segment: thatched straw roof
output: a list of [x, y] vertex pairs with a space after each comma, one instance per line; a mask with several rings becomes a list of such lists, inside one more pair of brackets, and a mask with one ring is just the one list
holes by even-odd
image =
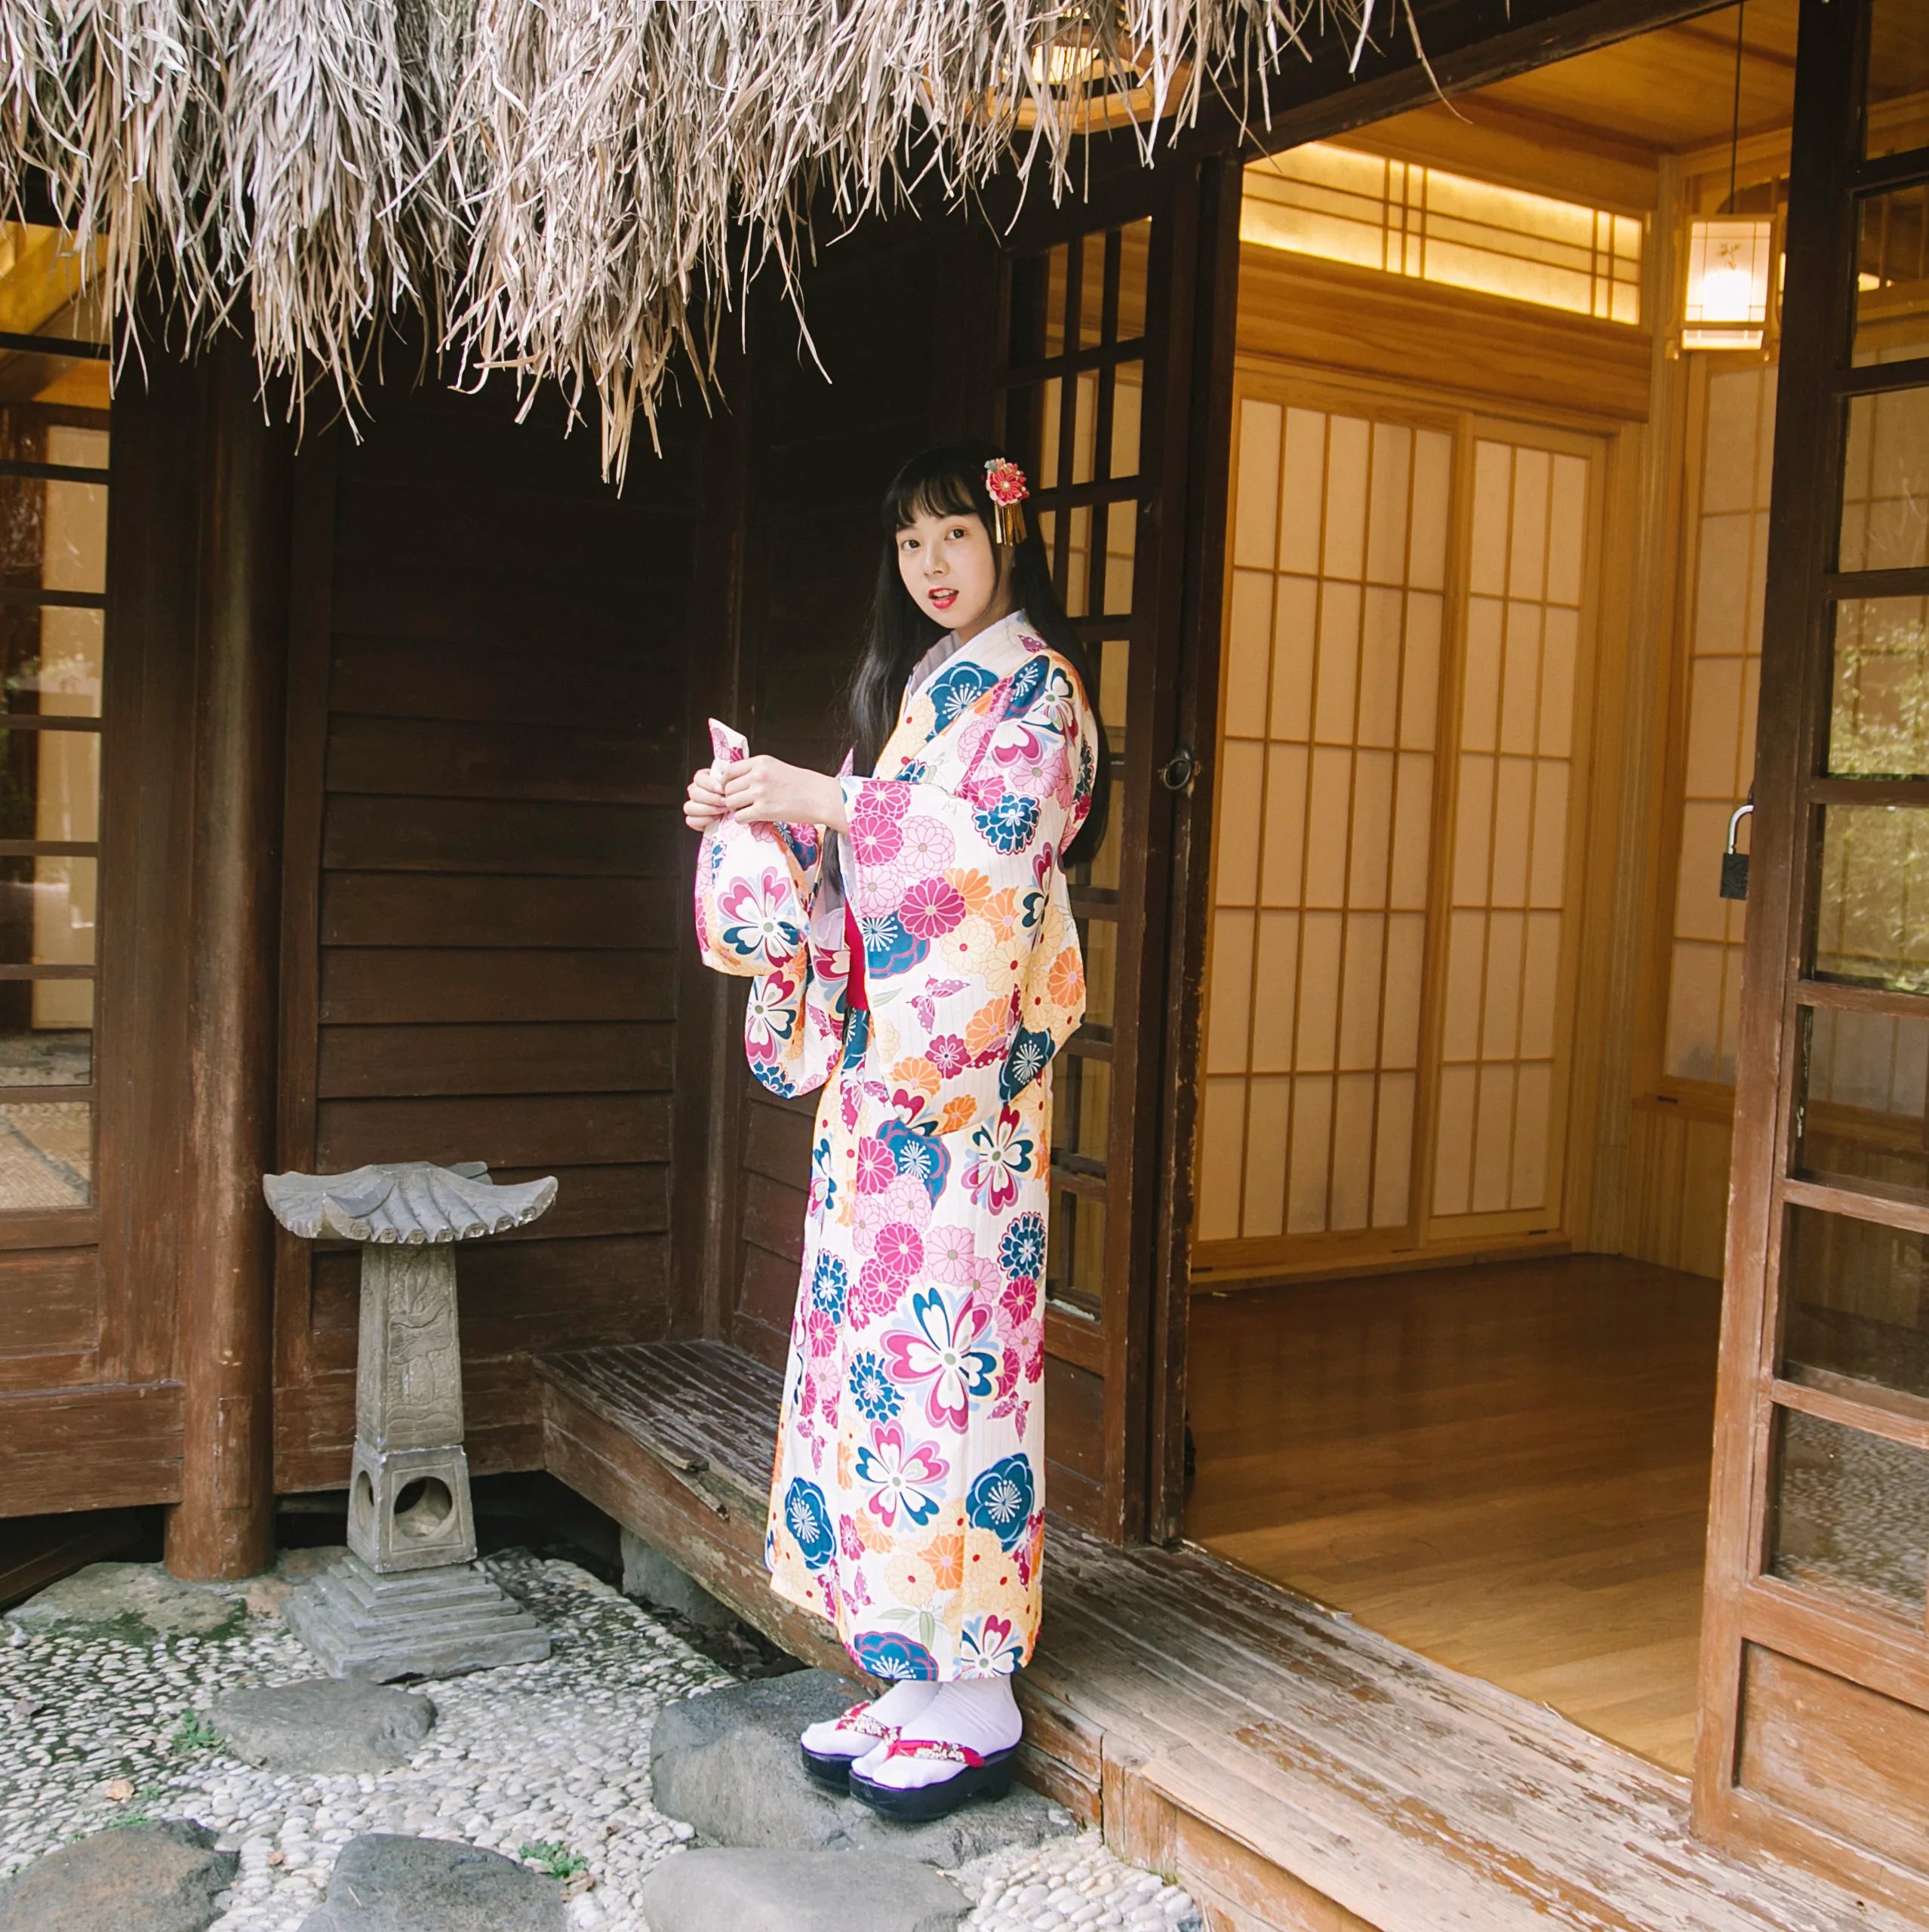
[[792, 273], [814, 206], [849, 220], [919, 185], [966, 195], [1008, 162], [1062, 191], [1096, 100], [1115, 96], [1148, 145], [1162, 119], [1189, 119], [1209, 88], [1259, 105], [1266, 72], [1320, 31], [1353, 31], [1361, 0], [0, 0], [0, 195], [15, 198], [36, 171], [85, 246], [100, 239], [112, 304], [124, 315], [144, 281], [164, 288], [192, 340], [245, 310], [264, 374], [331, 380], [349, 401], [380, 321], [414, 309], [461, 367], [557, 380], [574, 402], [599, 404], [606, 463], [620, 470], [638, 411], [648, 420], [667, 368], [680, 350], [702, 377], [719, 318], [760, 269]]

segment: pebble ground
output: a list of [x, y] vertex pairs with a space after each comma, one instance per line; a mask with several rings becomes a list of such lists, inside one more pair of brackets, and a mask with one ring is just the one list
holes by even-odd
[[[651, 1866], [691, 1840], [688, 1826], [659, 1815], [651, 1802], [648, 1766], [651, 1720], [663, 1704], [733, 1681], [726, 1672], [620, 1594], [572, 1564], [512, 1552], [488, 1559], [488, 1567], [550, 1628], [555, 1646], [548, 1661], [421, 1684], [439, 1713], [436, 1726], [406, 1767], [383, 1774], [312, 1777], [275, 1774], [244, 1765], [196, 1737], [192, 1718], [220, 1691], [315, 1675], [313, 1660], [275, 1614], [239, 1617], [227, 1632], [141, 1642], [0, 1624], [0, 1879], [72, 1838], [120, 1823], [185, 1816], [209, 1827], [241, 1855], [241, 1870], [213, 1932], [293, 1932], [321, 1900], [340, 1847], [361, 1832], [381, 1831], [461, 1840], [515, 1857], [529, 1847], [575, 1875], [565, 1883], [577, 1932], [648, 1932], [635, 1890]], [[1137, 1932], [1196, 1932], [1199, 1916], [1185, 1893], [1121, 1863], [1090, 1832], [1033, 1851], [998, 1854], [954, 1875], [977, 1903], [967, 1924], [975, 1932], [1052, 1932], [1071, 1926]]]

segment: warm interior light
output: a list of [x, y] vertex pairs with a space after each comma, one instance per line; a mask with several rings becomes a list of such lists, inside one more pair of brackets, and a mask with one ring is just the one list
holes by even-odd
[[1773, 252], [1773, 225], [1770, 218], [1698, 218], [1691, 224], [1687, 294], [1681, 343], [1687, 349], [1754, 349], [1762, 345], [1767, 313], [1770, 270]]

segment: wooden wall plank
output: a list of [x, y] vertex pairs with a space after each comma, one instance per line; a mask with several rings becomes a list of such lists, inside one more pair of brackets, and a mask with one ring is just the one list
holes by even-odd
[[568, 877], [663, 878], [681, 872], [686, 858], [680, 819], [664, 807], [683, 796], [683, 787], [658, 784], [657, 805], [616, 807], [534, 801], [414, 799], [403, 811], [392, 798], [356, 795], [331, 796], [325, 823], [323, 863], [329, 869]]
[[684, 737], [680, 720], [647, 732], [410, 718], [337, 715], [328, 735], [328, 783], [332, 792], [406, 796], [629, 804], [660, 801], [666, 774], [677, 771]]
[[481, 1159], [494, 1168], [631, 1164], [667, 1160], [669, 1153], [669, 1107], [666, 1096], [530, 1096], [506, 1105], [485, 1097], [346, 1100], [322, 1102], [318, 1110], [317, 1158], [323, 1171], [336, 1171], [378, 1161], [424, 1159], [441, 1162]]
[[0, 1518], [35, 1513], [56, 1497], [72, 1509], [97, 1509], [177, 1501], [180, 1497], [182, 1444], [181, 1389], [177, 1383], [165, 1383], [0, 1395]]
[[492, 648], [391, 634], [336, 637], [331, 663], [331, 685], [361, 712], [387, 718], [578, 728], [589, 719], [605, 731], [647, 731], [661, 728], [664, 715], [660, 694], [637, 674], [633, 637], [626, 637], [606, 656], [577, 650], [546, 652], [541, 678], [529, 677], [527, 648]]
[[657, 955], [639, 950], [373, 947], [331, 947], [322, 957], [319, 1017], [323, 1024], [338, 1026], [436, 1023], [637, 1021], [666, 1020], [675, 1012], [674, 988]]
[[674, 1028], [666, 1023], [558, 1023], [325, 1026], [321, 1029], [318, 1094], [323, 1100], [349, 1097], [644, 1092], [668, 1090]]
[[417, 875], [404, 873], [335, 870], [322, 880], [321, 941], [325, 946], [645, 949], [662, 946], [675, 933], [672, 921], [687, 896], [682, 881], [672, 878], [517, 877], [512, 880], [479, 875]]
[[0, 1255], [0, 1337], [5, 1337], [5, 1353], [29, 1358], [17, 1366], [30, 1372], [31, 1358], [38, 1354], [96, 1349], [102, 1337], [101, 1260], [97, 1248], [17, 1252]]

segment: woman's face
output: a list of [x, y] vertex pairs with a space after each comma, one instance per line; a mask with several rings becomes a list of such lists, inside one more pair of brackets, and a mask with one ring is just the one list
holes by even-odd
[[919, 609], [943, 627], [968, 638], [1008, 612], [1008, 554], [995, 547], [981, 519], [974, 513], [939, 515], [924, 512], [897, 533], [897, 555], [902, 581]]

